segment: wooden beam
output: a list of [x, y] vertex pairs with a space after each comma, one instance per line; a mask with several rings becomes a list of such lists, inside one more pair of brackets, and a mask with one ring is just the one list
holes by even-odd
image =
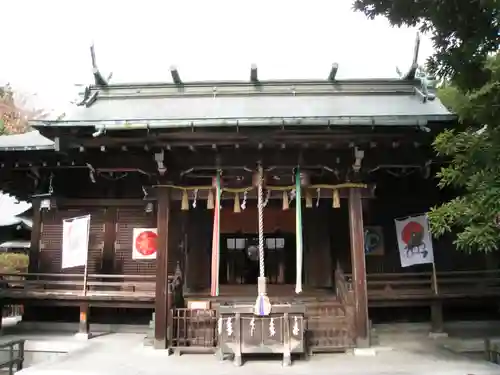
[[154, 345], [155, 349], [167, 349], [169, 344], [168, 341], [168, 316], [170, 307], [168, 292], [169, 287], [168, 282], [168, 248], [169, 226], [170, 202], [169, 189], [165, 188], [158, 189], [157, 220], [157, 229], [158, 233], [157, 246], [156, 285], [155, 314], [154, 341]]
[[280, 144], [284, 142], [298, 144], [304, 141], [322, 143], [342, 144], [353, 140], [357, 142], [383, 140], [391, 141], [395, 139], [403, 141], [406, 139], [410, 142], [419, 141], [430, 144], [433, 138], [433, 134], [420, 131], [416, 126], [400, 127], [342, 126], [329, 126], [327, 122], [321, 126], [299, 127], [296, 126], [284, 128], [280, 126], [262, 127], [231, 126], [223, 128], [217, 127], [209, 131], [203, 127], [192, 127], [160, 130], [129, 130], [125, 132], [109, 133], [105, 136], [96, 138], [66, 135], [61, 135], [61, 142], [68, 143], [68, 147], [79, 150], [81, 145], [85, 148], [99, 148], [102, 144], [108, 148], [116, 147], [120, 149], [122, 145], [142, 147], [146, 144], [152, 147], [160, 147], [169, 144], [187, 147], [191, 144], [195, 146], [206, 145], [210, 146], [214, 143], [221, 144], [243, 143], [255, 144], [264, 139], [267, 144]]
[[56, 200], [56, 206], [59, 207], [122, 207], [132, 207], [145, 206], [147, 202], [142, 199], [81, 199], [61, 198]]
[[349, 191], [349, 219], [351, 252], [351, 257], [353, 280], [353, 288], [356, 300], [355, 307], [356, 346], [360, 347], [366, 347], [370, 345], [369, 334], [367, 284], [366, 281], [366, 270], [364, 246], [364, 236], [361, 189], [354, 188]]
[[[320, 189], [320, 206], [332, 206], [332, 189]], [[376, 198], [372, 188], [362, 189], [361, 194], [361, 199], [371, 199]], [[173, 189], [170, 196], [172, 201], [180, 201], [182, 198], [182, 189]], [[208, 197], [208, 190], [199, 190], [197, 194], [197, 199], [200, 204], [204, 204], [204, 202]], [[347, 203], [347, 198], [349, 197], [349, 189], [339, 189], [339, 197], [346, 200], [341, 202], [341, 205]], [[281, 200], [283, 196], [281, 191], [272, 191], [269, 197], [270, 200]], [[235, 193], [223, 192], [221, 198], [222, 201], [233, 200], [235, 197]], [[248, 201], [257, 199], [255, 188], [254, 190], [248, 191], [247, 196]], [[311, 194], [315, 200], [317, 197], [317, 193], [315, 190], [311, 190]], [[188, 200], [192, 203], [193, 195], [191, 191], [188, 195]], [[314, 210], [316, 208], [311, 208], [310, 210]], [[240, 194], [240, 200], [242, 195]], [[306, 210], [309, 210], [307, 207]]]

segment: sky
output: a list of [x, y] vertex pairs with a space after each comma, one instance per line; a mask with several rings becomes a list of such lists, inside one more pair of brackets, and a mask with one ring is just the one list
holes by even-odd
[[[362, 14], [352, 12], [352, 0], [140, 0], [0, 0], [2, 30], [1, 44], [4, 56], [0, 56], [0, 83], [8, 82], [39, 107], [58, 109], [65, 107], [81, 88], [74, 85], [86, 85], [92, 82], [89, 46], [94, 42], [98, 66], [105, 77], [113, 72], [112, 82], [132, 82], [171, 81], [169, 66], [176, 65], [183, 81], [200, 80], [249, 80], [251, 63], [258, 64], [259, 79], [326, 79], [333, 62], [340, 64], [337, 78], [375, 78], [396, 77], [396, 65], [406, 72], [412, 61], [416, 30], [405, 28], [392, 28], [384, 18], [369, 20]], [[423, 64], [432, 51], [432, 44], [424, 36], [421, 42], [419, 62]]]

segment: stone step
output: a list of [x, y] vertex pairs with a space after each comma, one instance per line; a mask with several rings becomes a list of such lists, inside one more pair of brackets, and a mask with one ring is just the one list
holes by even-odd
[[143, 341], [143, 345], [146, 346], [153, 346], [154, 344], [154, 338], [149, 336], [146, 336]]

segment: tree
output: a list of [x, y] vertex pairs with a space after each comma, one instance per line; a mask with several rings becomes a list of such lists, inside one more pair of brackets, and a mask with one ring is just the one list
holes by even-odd
[[466, 90], [480, 87], [489, 80], [488, 72], [483, 69], [486, 58], [492, 53], [497, 52], [500, 44], [500, 0], [469, 0], [465, 1], [453, 0], [354, 0], [354, 9], [362, 12], [372, 19], [378, 16], [385, 16], [393, 26], [418, 26], [421, 32], [430, 34], [435, 50], [434, 55], [430, 57], [427, 65], [430, 73], [442, 78], [449, 78], [459, 87]]
[[433, 145], [439, 155], [449, 160], [449, 164], [442, 168], [438, 175], [440, 187], [454, 187], [460, 193], [456, 198], [432, 209], [429, 215], [433, 233], [438, 236], [455, 229], [460, 229], [455, 242], [460, 249], [489, 251], [498, 249], [500, 242], [500, 54], [488, 60], [485, 68], [492, 77], [491, 81], [479, 89], [464, 93], [452, 85], [443, 89], [444, 94], [443, 99], [460, 117], [463, 124], [468, 125], [464, 131], [447, 130], [437, 136]]
[[459, 115], [460, 127], [447, 130], [437, 136], [433, 144], [436, 151], [447, 164], [438, 172], [439, 187], [453, 187], [457, 192], [457, 197], [432, 209], [429, 215], [432, 233], [436, 236], [452, 231], [456, 233], [455, 243], [458, 249], [488, 251], [497, 250], [500, 243], [500, 55], [496, 54], [500, 44], [500, 0], [471, 0], [467, 1], [445, 0], [355, 0], [354, 8], [365, 13], [370, 19], [382, 14], [395, 26], [416, 26], [430, 35], [436, 52], [427, 62], [427, 69], [445, 83], [439, 90], [439, 96], [446, 105]]
[[45, 117], [46, 112], [42, 110], [29, 108], [27, 97], [15, 93], [11, 86], [8, 84], [0, 88], [0, 135], [24, 133], [29, 130], [28, 120]]

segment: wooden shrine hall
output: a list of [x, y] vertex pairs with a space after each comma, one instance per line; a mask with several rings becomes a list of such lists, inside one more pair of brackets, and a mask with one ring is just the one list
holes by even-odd
[[[476, 273], [488, 269], [484, 258], [453, 254], [451, 241], [435, 241], [437, 276], [430, 277], [430, 267], [419, 266], [408, 271], [400, 268], [393, 218], [424, 212], [444, 198], [432, 177], [439, 165], [430, 145], [435, 135], [446, 127], [454, 126], [456, 119], [436, 97], [428, 79], [415, 77], [415, 68], [399, 79], [338, 80], [336, 63], [325, 80], [262, 81], [253, 65], [247, 82], [184, 82], [176, 68], [171, 69], [173, 83], [111, 84], [94, 68], [95, 83], [86, 88], [77, 107], [63, 117], [32, 122], [42, 139], [52, 141], [52, 147], [38, 147], [32, 138], [29, 144], [0, 138], [1, 189], [33, 201], [34, 221], [28, 274], [4, 275], [11, 283], [0, 291], [3, 303], [21, 303], [40, 312], [53, 306], [80, 308], [80, 331], [86, 333], [93, 316], [102, 308], [154, 309], [154, 345], [158, 348], [214, 350], [232, 332], [220, 318], [233, 305], [260, 306], [268, 320], [280, 311], [280, 339], [268, 337], [263, 341], [299, 337], [308, 352], [338, 350], [369, 345], [369, 306], [431, 306], [433, 323], [438, 330], [442, 322], [442, 301], [471, 298], [464, 285], [484, 284], [482, 299], [499, 294], [497, 289]], [[63, 220], [90, 214], [87, 266], [62, 269]], [[241, 319], [237, 326], [240, 341], [249, 337], [245, 327], [253, 321]], [[377, 237], [376, 245], [367, 249], [366, 234]], [[286, 312], [287, 306], [303, 306], [292, 312]]]

